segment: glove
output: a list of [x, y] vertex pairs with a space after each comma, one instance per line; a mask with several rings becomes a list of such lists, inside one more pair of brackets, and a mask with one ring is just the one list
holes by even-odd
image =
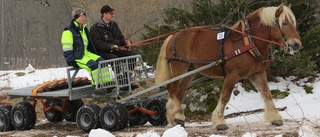
[[79, 67], [75, 61], [71, 61], [67, 63], [69, 66], [73, 66], [75, 68], [79, 68]]

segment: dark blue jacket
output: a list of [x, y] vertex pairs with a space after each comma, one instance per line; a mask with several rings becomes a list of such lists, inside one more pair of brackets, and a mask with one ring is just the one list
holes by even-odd
[[[73, 36], [73, 50], [66, 51], [64, 52], [64, 56], [68, 64], [71, 65], [73, 65], [69, 63], [76, 61], [74, 60], [76, 59], [80, 59], [83, 57], [84, 53], [84, 44], [80, 31], [81, 28], [75, 25], [74, 22], [76, 20], [72, 20], [69, 26], [64, 29], [64, 30], [68, 30], [72, 32]], [[90, 36], [89, 29], [88, 31], [87, 27], [83, 27], [85, 28], [82, 28], [85, 32], [87, 36], [88, 41], [88, 45], [87, 50], [91, 52], [92, 53], [97, 54], [96, 50], [93, 44], [92, 40]]]

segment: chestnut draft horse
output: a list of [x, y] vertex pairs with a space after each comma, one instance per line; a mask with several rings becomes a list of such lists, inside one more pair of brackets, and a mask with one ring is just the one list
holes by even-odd
[[[270, 60], [271, 52], [269, 51], [271, 43], [280, 45], [284, 51], [292, 54], [298, 51], [302, 47], [300, 37], [296, 29], [296, 20], [294, 15], [289, 6], [281, 5], [277, 7], [264, 7], [257, 10], [242, 19], [231, 27], [225, 26], [226, 30], [224, 34], [216, 30], [198, 27], [184, 29], [168, 37], [163, 44], [158, 58], [156, 70], [156, 83], [160, 83], [210, 63], [215, 61], [219, 64], [199, 72], [204, 75], [213, 78], [224, 78], [224, 83], [218, 104], [212, 114], [212, 122], [214, 127], [218, 130], [225, 130], [229, 129], [224, 118], [224, 109], [230, 98], [233, 89], [235, 85], [239, 80], [248, 78], [260, 93], [265, 105], [264, 110], [264, 116], [265, 120], [277, 126], [283, 125], [282, 117], [278, 112], [275, 106], [268, 86], [267, 79], [266, 69]], [[179, 124], [184, 125], [185, 117], [181, 105], [185, 97], [187, 89], [195, 74], [192, 74], [188, 76], [168, 84], [166, 87], [169, 93], [169, 98], [166, 106], [168, 110], [166, 114], [168, 122], [172, 125]]]

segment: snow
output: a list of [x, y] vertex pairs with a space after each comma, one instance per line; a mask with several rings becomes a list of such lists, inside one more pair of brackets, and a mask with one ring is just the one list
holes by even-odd
[[107, 131], [103, 129], [94, 129], [89, 132], [89, 136], [87, 137], [98, 137], [102, 135], [109, 137], [116, 137], [114, 135]]
[[[274, 99], [274, 102], [277, 108], [286, 107], [288, 108], [284, 111], [280, 111], [281, 116], [285, 119], [292, 119], [302, 121], [306, 119], [312, 121], [315, 125], [320, 125], [320, 111], [319, 107], [320, 101], [320, 81], [318, 76], [313, 84], [306, 81], [308, 79], [303, 79], [293, 82], [292, 81], [296, 77], [278, 78], [278, 82], [269, 82], [270, 89], [277, 89], [283, 91], [287, 91], [291, 94], [283, 99]], [[51, 80], [65, 78], [67, 77], [66, 72], [66, 68], [35, 69], [34, 69], [30, 64], [25, 70], [12, 70], [0, 71], [0, 89], [4, 87], [10, 87], [14, 89], [38, 85]], [[240, 94], [236, 96], [232, 95], [225, 111], [225, 115], [233, 113], [254, 110], [263, 108], [264, 105], [259, 93], [253, 92], [254, 91], [247, 92], [239, 85]], [[232, 124], [242, 122], [254, 123], [255, 122], [263, 122], [263, 112], [258, 114], [253, 114], [245, 116], [241, 116], [226, 119], [228, 124]], [[184, 128], [178, 125], [166, 130], [162, 135], [162, 137], [187, 137], [188, 134]], [[299, 136], [312, 137], [320, 136], [311, 126], [301, 125], [299, 132]], [[107, 137], [115, 137], [112, 133], [102, 129], [94, 129], [89, 133], [89, 137], [97, 137], [103, 135]], [[160, 137], [160, 135], [151, 130], [144, 133], [139, 133], [136, 137]], [[213, 125], [210, 122], [202, 122], [200, 123], [186, 123], [186, 126]], [[308, 86], [313, 87], [312, 94], [307, 94], [302, 86]], [[247, 132], [241, 137], [257, 137], [256, 133]], [[89, 78], [88, 73], [84, 70], [80, 70], [77, 76], [85, 76]], [[213, 134], [209, 137], [225, 137], [224, 135]], [[21, 72], [26, 74], [22, 76], [18, 76], [15, 74]], [[283, 135], [278, 135], [275, 137], [280, 137]]]
[[159, 135], [152, 130], [149, 131], [145, 133], [139, 134], [135, 137], [160, 137], [160, 135]]
[[185, 130], [181, 125], [177, 125], [173, 127], [168, 129], [163, 133], [163, 137], [188, 137], [188, 134]]

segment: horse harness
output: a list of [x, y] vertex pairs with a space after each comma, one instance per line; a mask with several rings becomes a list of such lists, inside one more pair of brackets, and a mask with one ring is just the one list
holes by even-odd
[[[172, 60], [176, 60], [186, 62], [190, 64], [206, 64], [213, 62], [216, 62], [217, 65], [221, 64], [222, 70], [224, 74], [224, 76], [226, 75], [225, 68], [225, 62], [245, 52], [249, 51], [251, 55], [252, 55], [258, 60], [263, 62], [264, 63], [268, 63], [272, 61], [272, 59], [271, 48], [269, 51], [269, 57], [268, 59], [264, 59], [259, 52], [252, 38], [251, 32], [250, 31], [250, 27], [247, 19], [243, 18], [240, 22], [241, 26], [241, 31], [239, 31], [233, 28], [226, 25], [221, 25], [221, 27], [215, 28], [207, 28], [211, 30], [216, 30], [220, 31], [217, 35], [218, 44], [219, 48], [219, 54], [220, 60], [216, 61], [193, 61], [185, 59], [176, 55], [176, 44], [174, 44], [173, 56], [172, 57], [168, 57], [168, 62]], [[223, 46], [224, 44], [224, 40], [228, 35], [231, 31], [235, 31], [242, 34], [243, 36], [243, 41], [245, 46], [242, 47], [231, 52], [226, 55], [224, 55], [224, 50]], [[190, 66], [189, 70], [191, 70], [196, 69], [191, 65]], [[174, 43], [176, 43], [175, 40]]]

